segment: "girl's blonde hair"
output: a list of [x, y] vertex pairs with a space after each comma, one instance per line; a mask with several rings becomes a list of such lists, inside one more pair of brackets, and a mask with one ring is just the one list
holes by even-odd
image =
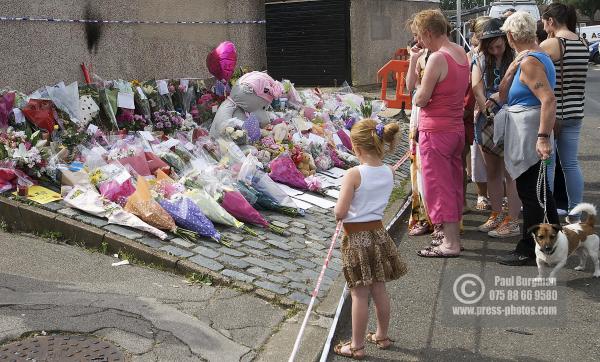
[[434, 9], [430, 9], [428, 10], [424, 10], [416, 14], [413, 19], [413, 25], [420, 34], [427, 30], [431, 32], [435, 36], [447, 35], [450, 26], [446, 18], [440, 10]]
[[475, 19], [471, 24], [470, 31], [475, 34], [478, 39], [482, 34], [484, 29], [484, 25], [493, 17], [487, 16], [480, 16]]
[[382, 132], [378, 132], [378, 122], [371, 119], [365, 119], [358, 122], [352, 127], [350, 136], [354, 148], [359, 148], [367, 152], [372, 152], [382, 159], [385, 157], [386, 152], [392, 152], [395, 147], [397, 138], [396, 136], [400, 128], [398, 123], [394, 122], [384, 126], [380, 124], [379, 129], [383, 128]]

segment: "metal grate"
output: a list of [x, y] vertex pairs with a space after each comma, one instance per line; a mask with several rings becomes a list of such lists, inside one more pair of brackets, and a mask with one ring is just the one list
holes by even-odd
[[33, 337], [23, 340], [0, 346], [0, 362], [9, 361], [39, 361], [58, 362], [85, 361], [112, 362], [125, 361], [121, 351], [115, 346], [99, 339], [81, 336], [53, 335], [55, 336], [45, 336]]

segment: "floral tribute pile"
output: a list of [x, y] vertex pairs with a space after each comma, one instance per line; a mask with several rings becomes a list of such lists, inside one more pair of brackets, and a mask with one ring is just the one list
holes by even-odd
[[147, 81], [99, 80], [89, 84], [59, 84], [44, 87], [28, 95], [14, 90], [0, 90], [0, 192], [10, 192], [40, 183], [61, 192], [64, 200], [69, 206], [106, 219], [110, 222], [144, 231], [165, 239], [168, 233], [174, 233], [191, 240], [204, 237], [227, 245], [227, 240], [214, 227], [218, 224], [243, 232], [254, 234], [253, 228], [264, 228], [284, 235], [286, 231], [272, 224], [261, 212], [265, 210], [301, 217], [305, 212], [290, 195], [288, 186], [302, 191], [325, 192], [327, 186], [315, 174], [335, 167], [345, 169], [359, 164], [350, 144], [349, 130], [358, 119], [377, 116], [377, 104], [366, 108], [364, 98], [350, 92], [322, 93], [316, 88], [298, 92], [290, 81], [276, 82], [273, 93], [278, 93], [267, 106], [238, 118], [230, 117], [218, 131], [213, 132], [213, 117], [236, 89], [236, 80], [245, 77], [239, 69], [228, 79], [204, 81], [192, 79], [151, 80]]

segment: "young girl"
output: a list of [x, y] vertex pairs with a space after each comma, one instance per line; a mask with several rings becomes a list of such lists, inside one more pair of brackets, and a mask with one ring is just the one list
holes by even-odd
[[369, 294], [373, 298], [377, 319], [377, 330], [368, 334], [365, 339], [383, 349], [388, 349], [393, 341], [387, 336], [390, 316], [390, 303], [384, 282], [397, 279], [406, 273], [406, 265], [401, 259], [394, 243], [382, 224], [383, 213], [393, 188], [393, 170], [382, 163], [386, 144], [393, 148], [399, 127], [396, 122], [384, 126], [373, 120], [363, 120], [352, 126], [351, 137], [353, 148], [362, 165], [349, 169], [342, 182], [340, 196], [335, 208], [336, 220], [343, 220], [345, 235], [341, 247], [344, 275], [351, 291], [352, 303], [352, 341], [338, 344], [334, 349], [334, 353], [360, 360], [365, 357], [364, 346], [365, 336], [368, 320], [368, 304]]
[[[419, 236], [431, 232], [434, 227], [430, 222], [424, 202], [422, 182], [417, 134], [418, 134], [418, 126], [419, 108], [413, 103], [411, 113], [409, 129], [409, 146], [411, 153], [411, 162], [410, 173], [412, 188], [412, 205], [409, 220], [408, 234], [411, 236]], [[413, 63], [416, 69], [409, 69], [407, 73], [407, 88], [409, 92], [414, 95], [423, 77], [423, 71], [430, 52], [425, 50], [417, 63]], [[416, 38], [416, 31], [410, 22], [410, 27], [413, 34], [413, 40], [409, 45], [408, 51], [415, 47], [421, 48], [421, 46]], [[433, 235], [439, 235], [439, 232]]]

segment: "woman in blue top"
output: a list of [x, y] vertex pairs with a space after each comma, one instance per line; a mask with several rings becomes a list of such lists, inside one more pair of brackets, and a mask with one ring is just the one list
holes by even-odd
[[[551, 135], [556, 115], [556, 101], [553, 90], [556, 82], [555, 70], [551, 58], [536, 44], [536, 22], [530, 14], [519, 10], [507, 19], [501, 29], [506, 32], [510, 46], [517, 52], [516, 58], [508, 69], [500, 87], [500, 98], [507, 101], [510, 110], [511, 106], [521, 106], [521, 109], [529, 109], [540, 118], [535, 120], [536, 127], [521, 128], [519, 136], [522, 143], [522, 153], [511, 158], [505, 137], [505, 159], [508, 170], [510, 159], [517, 159], [525, 170], [511, 176], [516, 179], [517, 190], [523, 206], [523, 235], [515, 250], [508, 255], [499, 258], [499, 262], [506, 265], [525, 265], [535, 260], [535, 243], [529, 228], [544, 221], [544, 209], [539, 205], [536, 186], [541, 164], [540, 160], [548, 160], [552, 152]], [[548, 187], [546, 187], [547, 199], [547, 214], [550, 224], [560, 224], [554, 199]], [[537, 139], [535, 146], [528, 141]], [[523, 160], [529, 161], [523, 167]]]

